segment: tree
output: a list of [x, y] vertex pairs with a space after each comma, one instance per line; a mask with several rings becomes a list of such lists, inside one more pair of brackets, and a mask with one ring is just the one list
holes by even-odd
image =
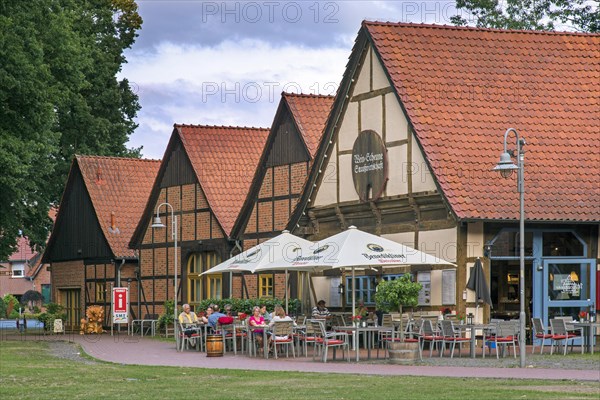
[[[401, 316], [403, 311], [403, 306], [414, 307], [418, 304], [418, 297], [419, 293], [422, 288], [421, 284], [417, 282], [413, 282], [410, 274], [404, 274], [401, 277], [391, 281], [382, 281], [377, 287], [377, 291], [375, 295], [376, 304], [378, 309], [388, 312], [398, 310]], [[404, 332], [401, 318], [400, 326], [401, 340], [404, 341]]]
[[391, 281], [382, 281], [377, 287], [377, 291], [375, 295], [375, 299], [377, 307], [380, 310], [389, 312], [398, 310], [402, 315], [403, 306], [413, 307], [418, 304], [418, 296], [422, 287], [421, 283], [413, 282], [410, 274], [404, 274], [401, 277]]
[[41, 246], [47, 239], [51, 222], [48, 216], [50, 205], [58, 203], [74, 154], [89, 154], [123, 156], [140, 156], [140, 149], [126, 149], [125, 142], [136, 127], [134, 119], [139, 108], [138, 99], [126, 79], [118, 81], [116, 76], [125, 60], [123, 52], [133, 44], [142, 22], [134, 0], [38, 0], [31, 2], [16, 0], [5, 0], [0, 5], [0, 124], [0, 163], [2, 170], [0, 183], [0, 259], [7, 259], [16, 247], [16, 239], [20, 231], [29, 238], [31, 244]]
[[[552, 31], [556, 29], [556, 23], [560, 22], [571, 26], [576, 30], [583, 32], [600, 32], [600, 8], [597, 1], [583, 0], [456, 0], [457, 9], [465, 11], [475, 19], [476, 26], [503, 29], [542, 30]], [[456, 25], [467, 25], [469, 21], [461, 15], [455, 15], [450, 20]]]
[[33, 290], [29, 290], [25, 292], [21, 298], [21, 304], [31, 310], [35, 306], [42, 303], [44, 299], [42, 294], [40, 292]]

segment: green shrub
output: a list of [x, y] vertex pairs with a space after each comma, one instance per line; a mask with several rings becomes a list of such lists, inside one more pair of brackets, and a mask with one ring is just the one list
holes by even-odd
[[44, 323], [44, 330], [48, 331], [53, 329], [53, 324], [55, 319], [59, 319], [66, 320], [66, 314], [62, 305], [54, 303], [48, 303], [46, 306], [46, 312], [39, 314], [38, 318], [40, 322]]
[[[270, 298], [252, 299], [226, 298], [228, 299], [210, 299], [202, 300], [195, 308], [196, 312], [199, 313], [204, 311], [212, 304], [217, 304], [223, 311], [225, 305], [230, 304], [232, 307], [232, 312], [235, 314], [242, 312], [250, 315], [254, 306], [265, 304], [268, 311], [273, 311], [276, 305], [280, 305], [285, 307], [285, 299]], [[296, 315], [300, 307], [300, 300], [295, 298], [288, 299], [288, 310], [290, 315]]]

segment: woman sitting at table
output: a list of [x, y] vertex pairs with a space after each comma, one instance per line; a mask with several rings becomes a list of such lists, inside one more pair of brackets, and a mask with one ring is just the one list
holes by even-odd
[[208, 318], [213, 312], [212, 305], [208, 307], [207, 307], [205, 315], [204, 314], [201, 318], [201, 322], [205, 324], [208, 324]]
[[[266, 326], [264, 318], [261, 314], [261, 309], [256, 305], [253, 309], [253, 315], [249, 317], [248, 322], [250, 327], [259, 327]], [[263, 349], [263, 329], [253, 329], [254, 338], [258, 343], [259, 349]]]
[[[275, 308], [274, 312], [274, 316], [269, 324], [269, 327], [272, 328], [277, 321], [292, 321], [295, 327], [297, 325], [296, 324], [291, 317], [287, 316], [285, 313], [285, 311], [282, 306], [278, 305]], [[288, 336], [277, 336], [276, 339], [279, 340], [287, 340]]]

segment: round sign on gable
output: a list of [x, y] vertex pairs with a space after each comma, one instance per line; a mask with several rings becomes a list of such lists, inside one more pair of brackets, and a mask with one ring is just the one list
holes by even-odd
[[354, 185], [357, 193], [361, 201], [376, 201], [382, 194], [388, 179], [388, 167], [387, 150], [383, 141], [377, 132], [370, 130], [365, 130], [360, 133], [354, 143], [352, 153], [352, 173]]

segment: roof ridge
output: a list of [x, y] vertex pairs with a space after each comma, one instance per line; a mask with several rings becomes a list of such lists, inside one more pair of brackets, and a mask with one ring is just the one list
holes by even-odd
[[257, 130], [261, 131], [265, 130], [267, 131], [271, 129], [265, 127], [241, 126], [236, 126], [214, 125], [192, 124], [180, 124], [176, 123], [173, 125], [176, 129], [177, 127], [196, 128], [210, 128], [215, 129], [232, 130], [230, 129], [239, 130]]
[[104, 159], [121, 160], [125, 160], [140, 161], [159, 162], [162, 160], [158, 159], [145, 158], [125, 157], [110, 156], [92, 155], [87, 155], [75, 154], [75, 156], [78, 160], [83, 159]]
[[457, 30], [478, 31], [504, 33], [518, 33], [536, 35], [556, 35], [575, 36], [596, 37], [600, 37], [600, 34], [592, 33], [561, 31], [550, 31], [528, 30], [505, 29], [461, 26], [419, 23], [396, 22], [386, 21], [376, 21], [362, 20], [362, 26], [371, 25], [384, 26], [405, 27], [422, 28], [446, 30]]
[[291, 97], [295, 97], [316, 98], [333, 98], [336, 96], [334, 95], [313, 94], [311, 93], [306, 94], [302, 93], [294, 93], [282, 91], [281, 95], [284, 96]]

